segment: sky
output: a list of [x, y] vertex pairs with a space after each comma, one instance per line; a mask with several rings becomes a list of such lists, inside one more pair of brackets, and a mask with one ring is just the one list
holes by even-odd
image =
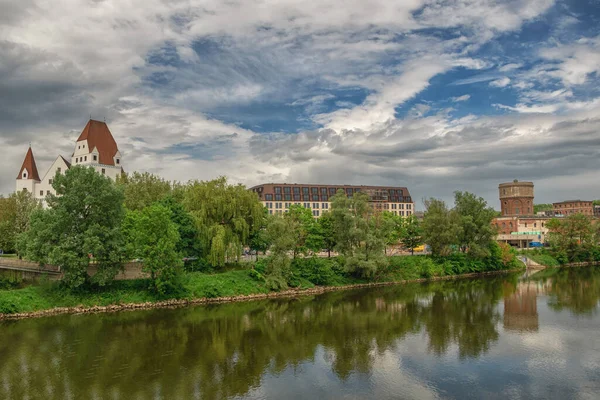
[[119, 146], [125, 171], [148, 171], [173, 180], [210, 179], [223, 175], [249, 186], [269, 182], [392, 185], [407, 187], [421, 210], [423, 198], [436, 197], [451, 201], [455, 190], [475, 192], [499, 209], [497, 184], [515, 179], [534, 181], [537, 203], [600, 198], [598, 173], [600, 146], [600, 0], [503, 0], [319, 0], [227, 0], [0, 0], [0, 193], [10, 193], [30, 142], [41, 174], [59, 154], [70, 158], [77, 137], [90, 117], [107, 122]]

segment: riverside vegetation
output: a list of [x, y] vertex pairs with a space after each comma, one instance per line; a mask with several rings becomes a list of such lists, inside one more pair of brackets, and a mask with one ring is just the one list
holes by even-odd
[[[519, 268], [513, 249], [495, 243], [491, 221], [496, 213], [483, 199], [466, 192], [455, 192], [455, 203], [452, 209], [439, 199], [425, 200], [426, 212], [422, 223], [413, 216], [405, 218], [386, 212], [376, 212], [369, 204], [367, 194], [359, 193], [349, 199], [342, 191], [331, 198], [331, 209], [318, 219], [313, 219], [311, 210], [294, 204], [282, 215], [269, 215], [256, 195], [241, 185], [230, 185], [224, 177], [210, 181], [170, 182], [148, 173], [125, 175], [115, 183], [91, 169], [76, 166], [54, 177], [53, 186], [57, 194], [47, 196], [47, 208], [43, 209], [25, 192], [0, 199], [0, 225], [3, 248], [35, 262], [60, 266], [63, 273], [63, 281], [22, 287], [16, 282], [0, 278], [6, 290], [0, 290], [0, 313], [16, 313], [79, 305], [85, 306], [149, 302], [167, 299], [209, 298], [264, 293], [292, 288], [310, 288], [316, 286], [340, 286], [358, 283], [398, 281]], [[114, 281], [125, 262], [139, 258], [150, 278], [130, 281]], [[432, 255], [406, 256], [388, 256], [389, 249], [400, 245], [410, 249], [427, 242]], [[256, 253], [256, 261], [249, 262], [241, 256], [246, 248]], [[87, 268], [92, 262], [97, 272], [90, 276]], [[325, 250], [330, 257], [318, 257]]]
[[555, 267], [572, 263], [596, 263], [600, 262], [600, 225], [592, 217], [581, 214], [574, 214], [564, 218], [553, 218], [547, 223], [548, 233], [547, 237], [548, 247], [541, 249], [527, 250], [524, 254], [535, 262], [548, 267]]

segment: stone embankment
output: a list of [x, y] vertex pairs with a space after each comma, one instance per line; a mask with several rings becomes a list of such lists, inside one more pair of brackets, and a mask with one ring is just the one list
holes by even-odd
[[506, 274], [523, 270], [503, 270], [478, 273], [473, 273], [423, 279], [383, 282], [378, 282], [340, 286], [329, 286], [306, 289], [291, 289], [286, 291], [257, 294], [241, 295], [226, 297], [189, 299], [175, 299], [153, 302], [108, 305], [104, 306], [90, 306], [60, 307], [32, 312], [9, 314], [0, 314], [0, 320], [11, 320], [43, 317], [64, 314], [77, 314], [96, 313], [163, 308], [172, 308], [193, 305], [225, 303], [289, 297], [307, 296], [320, 294], [333, 291], [364, 288], [397, 285], [411, 283], [417, 283], [480, 277], [485, 276]]

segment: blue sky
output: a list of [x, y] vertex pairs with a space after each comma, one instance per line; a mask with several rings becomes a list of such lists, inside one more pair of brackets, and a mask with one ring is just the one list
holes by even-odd
[[537, 202], [559, 201], [568, 198], [600, 198], [597, 176], [600, 135], [600, 31], [600, 5], [597, 1], [497, 0], [310, 1], [191, 1], [133, 0], [128, 2], [68, 0], [54, 4], [36, 0], [0, 2], [0, 144], [7, 155], [0, 160], [0, 193], [13, 191], [15, 177], [30, 140], [42, 171], [59, 154], [70, 156], [76, 137], [89, 116], [107, 120], [123, 154], [125, 169], [155, 172], [173, 180], [208, 179], [222, 175], [249, 185], [267, 181], [407, 185], [416, 200], [431, 196], [451, 199], [454, 190], [468, 190], [483, 196], [497, 207], [497, 183], [518, 179], [535, 181]]

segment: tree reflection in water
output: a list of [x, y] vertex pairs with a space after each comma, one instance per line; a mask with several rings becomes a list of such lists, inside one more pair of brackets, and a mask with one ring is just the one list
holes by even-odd
[[[75, 316], [66, 316], [1, 323], [0, 398], [151, 398], [194, 398], [213, 399], [243, 396], [260, 386], [265, 374], [278, 375], [289, 369], [298, 369], [315, 362], [327, 362], [339, 380], [344, 380], [354, 373], [372, 373], [374, 357], [395, 349], [406, 335], [424, 335], [431, 355], [445, 355], [454, 344], [461, 359], [475, 358], [488, 351], [500, 337], [498, 329], [502, 316], [498, 306], [503, 296], [509, 302], [522, 302], [517, 275], [484, 279], [451, 281], [329, 293], [315, 297], [229, 304], [171, 310], [158, 310]], [[599, 269], [587, 269], [583, 279], [577, 279], [571, 274], [583, 274], [574, 270], [560, 271], [553, 276], [530, 280], [553, 298], [552, 307], [558, 311], [566, 308], [576, 313], [595, 312], [600, 296]], [[532, 313], [531, 307], [513, 309], [510, 313]], [[324, 360], [316, 360], [319, 349], [323, 349]]]

